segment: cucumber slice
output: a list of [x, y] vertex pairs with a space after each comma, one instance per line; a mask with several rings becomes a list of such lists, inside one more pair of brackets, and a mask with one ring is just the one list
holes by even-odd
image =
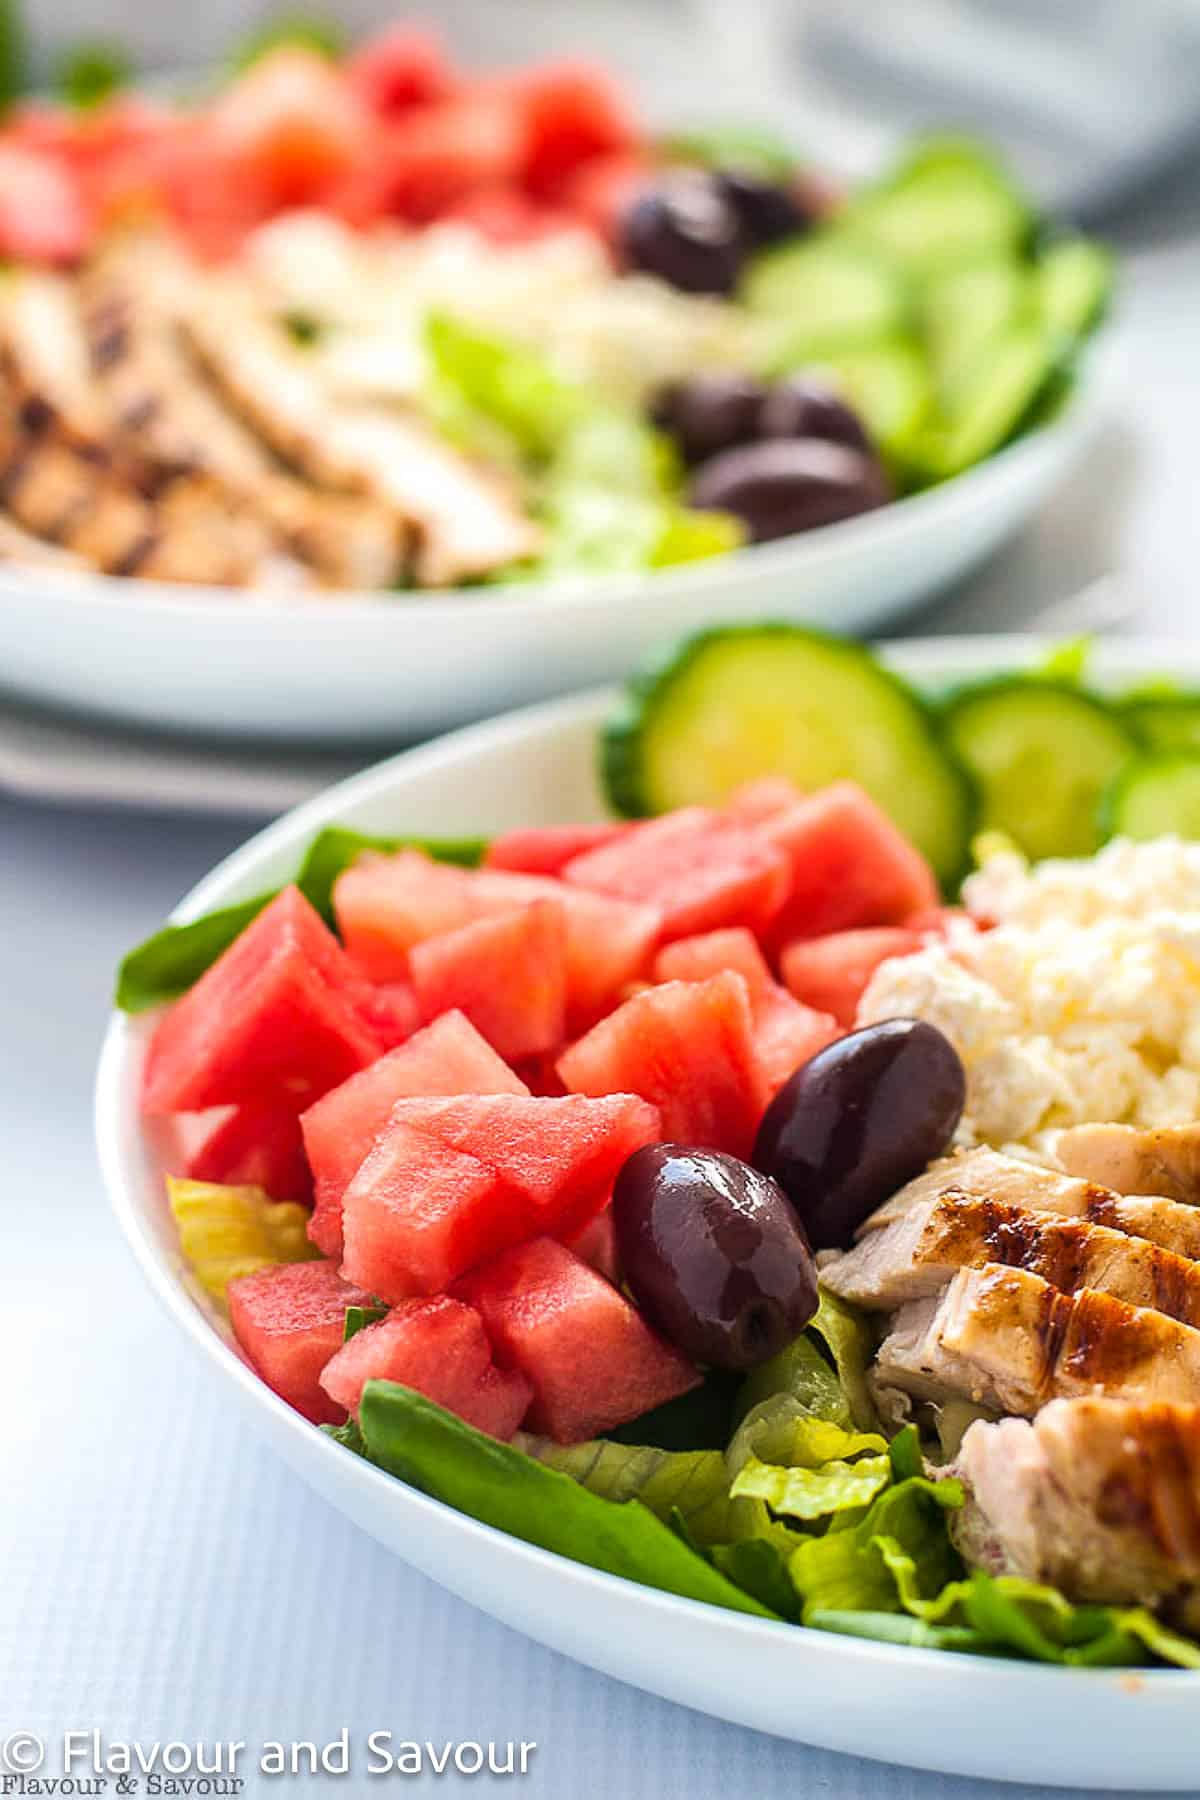
[[790, 242], [754, 258], [743, 280], [740, 297], [750, 312], [762, 319], [763, 361], [769, 373], [778, 373], [827, 348], [879, 338], [904, 327], [910, 304], [907, 286], [888, 262], [845, 242], [834, 232]]
[[930, 417], [934, 396], [929, 363], [921, 349], [909, 340], [894, 339], [821, 357], [813, 370], [826, 378], [841, 391], [888, 462], [903, 473]]
[[1041, 318], [1048, 327], [1075, 338], [1085, 337], [1102, 319], [1109, 303], [1114, 285], [1114, 260], [1105, 246], [1085, 238], [1069, 238], [1051, 244], [1038, 259], [1034, 274], [1035, 297]]
[[1035, 414], [1044, 396], [1055, 386], [1065, 367], [1067, 348], [1060, 335], [1037, 324], [1007, 329], [989, 342], [943, 393], [939, 418], [914, 451], [915, 459], [930, 480], [947, 479], [975, 465], [1010, 441]]
[[992, 257], [938, 274], [925, 285], [921, 305], [925, 337], [936, 378], [941, 388], [949, 388], [991, 340], [1003, 330], [1021, 322], [1031, 312], [1031, 285], [1028, 268], [1009, 257]]
[[1135, 758], [1118, 773], [1101, 800], [1100, 823], [1105, 835], [1144, 840], [1169, 835], [1200, 842], [1200, 753], [1187, 751], [1153, 753]]
[[633, 679], [604, 732], [601, 751], [602, 775], [611, 801], [620, 813], [642, 816], [693, 803], [715, 805], [744, 781], [769, 773], [784, 774], [808, 791], [845, 777], [859, 782], [928, 858], [944, 885], [950, 888], [965, 869], [976, 814], [971, 783], [939, 737], [924, 701], [862, 646], [782, 623], [710, 630], [686, 640], [665, 663]]
[[889, 178], [854, 199], [839, 220], [841, 229], [891, 256], [918, 274], [986, 255], [1020, 252], [1032, 234], [1033, 220], [1029, 206], [991, 155], [980, 146], [966, 139], [934, 138], [919, 146]]
[[1200, 750], [1200, 693], [1165, 691], [1160, 693], [1145, 692], [1126, 697], [1121, 708], [1123, 715], [1141, 744], [1152, 751]]
[[981, 791], [981, 829], [1004, 832], [1030, 857], [1088, 855], [1102, 841], [1097, 819], [1100, 795], [1136, 749], [1131, 734], [1120, 716], [1097, 698], [1074, 685], [1012, 675], [961, 689], [943, 705], [943, 730], [948, 743], [974, 777]]

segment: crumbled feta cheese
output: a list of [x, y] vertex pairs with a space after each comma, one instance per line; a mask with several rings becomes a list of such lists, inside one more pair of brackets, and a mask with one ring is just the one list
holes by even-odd
[[994, 857], [966, 884], [965, 899], [975, 915], [999, 921], [995, 928], [883, 964], [875, 975], [860, 1005], [859, 1023], [900, 1015], [927, 1017], [956, 1044], [968, 1072], [968, 1101], [960, 1138], [1048, 1157], [1058, 1128], [1079, 1123], [1110, 1120], [1149, 1127], [1190, 1122], [1200, 1116], [1200, 847], [1165, 838], [1148, 844], [1115, 842], [1090, 860], [1046, 862], [1031, 870], [1008, 852]]

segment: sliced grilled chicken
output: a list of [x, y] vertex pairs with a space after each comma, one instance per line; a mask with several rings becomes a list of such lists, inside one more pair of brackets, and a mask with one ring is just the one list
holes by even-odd
[[1056, 1145], [1056, 1156], [1067, 1173], [1101, 1184], [1123, 1195], [1157, 1195], [1193, 1205], [1200, 1204], [1200, 1125], [1192, 1124], [1173, 1128], [1143, 1129], [1117, 1124], [1088, 1124], [1063, 1130]]
[[424, 584], [437, 586], [481, 576], [534, 554], [541, 536], [499, 478], [480, 469], [435, 437], [418, 419], [388, 409], [340, 404], [322, 389], [309, 362], [276, 325], [239, 299], [232, 286], [213, 281], [200, 292], [176, 290], [175, 303], [191, 346], [227, 398], [279, 456], [320, 487], [368, 494], [414, 525], [418, 533], [417, 575]]
[[878, 1352], [873, 1377], [877, 1386], [938, 1403], [954, 1395], [1007, 1412], [1032, 1415], [1051, 1398], [1103, 1393], [1119, 1398], [1186, 1402], [1200, 1394], [1200, 1332], [1147, 1308], [1138, 1308], [1088, 1288], [1069, 1296], [1025, 1270], [990, 1265], [960, 1270], [939, 1297], [910, 1303], [898, 1311]]
[[43, 541], [27, 532], [13, 520], [0, 514], [0, 564], [9, 567], [27, 567], [64, 573], [86, 573], [86, 566], [80, 557], [55, 545]]
[[1167, 1604], [1172, 1614], [1195, 1627], [1200, 1614], [1200, 1405], [1143, 1404], [1102, 1397], [1052, 1401], [1032, 1423], [1016, 1419], [972, 1425], [955, 1462], [946, 1472], [963, 1480], [967, 1497], [963, 1511], [953, 1517], [952, 1530], [965, 1559], [994, 1573], [1010, 1573], [1053, 1585], [1078, 1602]]
[[1081, 1219], [1147, 1240], [1182, 1257], [1200, 1260], [1200, 1208], [1156, 1196], [1123, 1196], [1076, 1176], [1069, 1176], [984, 1148], [938, 1161], [871, 1215], [860, 1229], [860, 1243], [932, 1199], [950, 1193]]
[[155, 286], [138, 281], [140, 260], [136, 246], [108, 257], [86, 280], [82, 309], [96, 382], [118, 440], [129, 455], [149, 468], [156, 484], [201, 471], [223, 488], [234, 506], [261, 521], [268, 543], [308, 565], [324, 583], [353, 590], [394, 586], [404, 571], [406, 545], [393, 511], [365, 498], [319, 493], [288, 476], [253, 434], [225, 407], [187, 353], [171, 315], [155, 301]]
[[72, 283], [65, 277], [25, 269], [7, 277], [0, 286], [0, 367], [15, 395], [24, 425], [39, 434], [53, 426], [61, 435], [94, 446], [99, 455], [106, 440], [106, 423], [91, 374], [88, 352]]
[[1189, 1325], [1200, 1327], [1200, 1263], [1172, 1254], [1148, 1242], [1082, 1219], [1062, 1218], [987, 1199], [951, 1192], [922, 1203], [884, 1229], [871, 1233], [851, 1251], [822, 1263], [821, 1280], [833, 1293], [869, 1310], [892, 1310], [904, 1303], [938, 1293], [961, 1267], [1000, 1264], [1030, 1271], [1067, 1294], [1088, 1287], [1136, 1306], [1154, 1308]]

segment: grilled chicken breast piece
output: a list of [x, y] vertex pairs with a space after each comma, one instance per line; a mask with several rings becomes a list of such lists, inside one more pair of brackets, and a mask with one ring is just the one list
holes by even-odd
[[25, 530], [13, 520], [0, 514], [0, 564], [9, 567], [28, 567], [57, 572], [82, 574], [87, 572], [86, 565], [80, 557], [56, 545], [42, 541]]
[[221, 487], [238, 510], [261, 521], [265, 550], [281, 551], [300, 561], [327, 585], [353, 589], [392, 587], [404, 573], [407, 543], [393, 511], [367, 498], [320, 493], [289, 476], [253, 433], [229, 411], [189, 357], [170, 311], [156, 301], [156, 285], [138, 280], [143, 260], [137, 243], [112, 252], [84, 280], [82, 306], [93, 371], [117, 439], [127, 454], [149, 468], [155, 485], [201, 471]]
[[950, 1193], [1083, 1220], [1151, 1242], [1182, 1257], [1200, 1261], [1200, 1208], [1152, 1195], [1125, 1196], [1074, 1175], [1067, 1175], [987, 1149], [977, 1149], [940, 1160], [895, 1195], [865, 1221], [858, 1234], [860, 1244], [934, 1198]]
[[944, 1472], [963, 1480], [967, 1504], [950, 1522], [957, 1545], [969, 1563], [1051, 1584], [1079, 1602], [1161, 1605], [1194, 1630], [1200, 1621], [1200, 1405], [1137, 1402], [1092, 1397], [1051, 1401], [1032, 1423], [1016, 1419], [970, 1426], [955, 1462]]
[[89, 356], [72, 282], [66, 277], [28, 269], [9, 275], [0, 286], [0, 370], [14, 394], [24, 427], [40, 434], [53, 426], [63, 436], [103, 448], [107, 426], [91, 374]]
[[536, 553], [542, 536], [498, 477], [479, 468], [436, 437], [418, 418], [385, 408], [342, 404], [322, 388], [309, 361], [273, 322], [238, 296], [235, 287], [212, 278], [200, 291], [176, 292], [180, 320], [194, 351], [228, 399], [278, 455], [320, 487], [368, 494], [414, 526], [418, 534], [417, 573], [423, 584], [437, 586], [484, 575]]
[[1200, 1205], [1200, 1125], [1194, 1124], [1168, 1128], [1144, 1129], [1118, 1124], [1088, 1124], [1065, 1129], [1057, 1139], [1056, 1156], [1068, 1174], [1099, 1183], [1123, 1195], [1160, 1196], [1193, 1205]]
[[992, 1264], [959, 1270], [940, 1296], [902, 1306], [878, 1351], [872, 1377], [877, 1387], [938, 1403], [954, 1395], [1013, 1414], [1032, 1415], [1051, 1398], [1103, 1393], [1119, 1398], [1186, 1402], [1200, 1395], [1200, 1332], [1154, 1310], [1131, 1306], [1109, 1295], [1088, 1289], [1067, 1295], [1028, 1271]]
[[1187, 1324], [1200, 1328], [1200, 1264], [1108, 1227], [951, 1191], [921, 1204], [882, 1230], [871, 1233], [850, 1251], [822, 1262], [821, 1281], [835, 1294], [868, 1310], [888, 1310], [941, 1291], [959, 1268], [992, 1263], [1028, 1270], [1067, 1294], [1087, 1287], [1140, 1307], [1152, 1308]]

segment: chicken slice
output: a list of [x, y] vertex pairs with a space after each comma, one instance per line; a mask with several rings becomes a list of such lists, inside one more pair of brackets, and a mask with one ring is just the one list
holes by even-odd
[[1017, 1206], [1026, 1210], [1081, 1219], [1146, 1240], [1179, 1256], [1200, 1261], [1200, 1208], [1156, 1196], [1124, 1196], [1076, 1176], [1067, 1175], [987, 1149], [977, 1149], [939, 1161], [897, 1193], [865, 1221], [859, 1232], [860, 1243], [936, 1197], [949, 1193]]
[[1146, 1130], [1122, 1124], [1087, 1124], [1066, 1129], [1060, 1134], [1056, 1147], [1057, 1158], [1068, 1174], [1099, 1183], [1123, 1195], [1154, 1195], [1193, 1205], [1200, 1204], [1200, 1124]]
[[86, 573], [86, 566], [78, 556], [54, 544], [46, 542], [32, 535], [11, 519], [0, 514], [0, 565], [7, 567], [26, 567], [62, 573]]
[[73, 284], [66, 277], [24, 269], [6, 277], [0, 287], [0, 366], [15, 393], [26, 427], [40, 434], [52, 426], [63, 435], [102, 449], [106, 438], [105, 419], [92, 378], [86, 340], [83, 332]]
[[319, 493], [289, 476], [247, 428], [233, 416], [195, 366], [168, 311], [156, 302], [154, 285], [138, 281], [140, 259], [136, 246], [109, 255], [84, 283], [83, 314], [96, 382], [118, 441], [129, 455], [148, 467], [156, 484], [200, 471], [212, 479], [244, 514], [260, 519], [267, 547], [281, 549], [312, 569], [318, 579], [337, 588], [374, 589], [393, 586], [404, 572], [406, 540], [393, 511], [367, 498]]
[[959, 1268], [993, 1263], [1029, 1270], [1067, 1294], [1087, 1287], [1137, 1306], [1151, 1308], [1200, 1328], [1200, 1264], [1108, 1227], [950, 1191], [939, 1198], [922, 1203], [884, 1229], [869, 1234], [849, 1252], [821, 1262], [821, 1281], [835, 1294], [869, 1310], [889, 1310], [940, 1291]]
[[481, 469], [442, 441], [418, 417], [381, 407], [342, 404], [324, 391], [308, 359], [275, 324], [223, 283], [212, 281], [178, 301], [180, 319], [194, 351], [227, 398], [279, 456], [321, 487], [369, 495], [415, 526], [419, 537], [416, 568], [421, 583], [438, 586], [486, 574], [535, 554], [542, 535], [498, 476]]
[[997, 1265], [960, 1269], [940, 1296], [902, 1306], [878, 1351], [872, 1379], [877, 1386], [938, 1404], [953, 1395], [1008, 1412], [1032, 1415], [1049, 1399], [1099, 1392], [1130, 1399], [1187, 1401], [1200, 1395], [1200, 1332], [1150, 1309], [1134, 1307], [1090, 1288], [1066, 1295], [1035, 1274]]
[[1051, 1584], [1079, 1602], [1161, 1605], [1165, 1601], [1181, 1623], [1200, 1623], [1200, 1405], [1138, 1402], [1091, 1397], [1051, 1401], [1032, 1423], [1016, 1419], [972, 1425], [956, 1460], [946, 1471], [964, 1482], [967, 1505], [951, 1521], [956, 1543], [969, 1563]]

